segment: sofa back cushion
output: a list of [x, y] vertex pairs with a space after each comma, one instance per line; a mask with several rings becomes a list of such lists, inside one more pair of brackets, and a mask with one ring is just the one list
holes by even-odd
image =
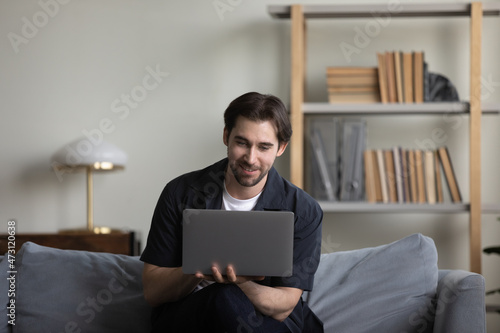
[[324, 323], [325, 332], [351, 332], [355, 333], [374, 332], [432, 332], [434, 306], [431, 302], [435, 296], [438, 278], [437, 253], [433, 240], [420, 234], [414, 234], [396, 242], [372, 248], [323, 254], [316, 274], [313, 291], [304, 294], [304, 298], [312, 309]]
[[150, 332], [150, 308], [144, 299], [142, 288], [142, 273], [143, 263], [136, 257], [115, 254], [55, 249], [41, 246], [29, 242], [24, 244], [16, 257], [17, 273], [16, 322], [14, 332], [121, 332]]

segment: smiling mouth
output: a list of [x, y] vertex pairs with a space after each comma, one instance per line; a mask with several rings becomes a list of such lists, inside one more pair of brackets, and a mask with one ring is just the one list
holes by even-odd
[[259, 170], [257, 169], [259, 168], [249, 168], [248, 166], [240, 165], [240, 166], [245, 172], [249, 173], [253, 173]]

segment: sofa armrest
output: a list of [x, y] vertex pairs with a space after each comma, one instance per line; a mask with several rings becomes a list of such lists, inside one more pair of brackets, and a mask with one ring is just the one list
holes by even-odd
[[460, 270], [439, 270], [439, 277], [437, 289], [436, 310], [434, 328], [434, 332], [467, 332], [486, 333], [485, 301], [485, 286], [484, 277], [478, 274]]

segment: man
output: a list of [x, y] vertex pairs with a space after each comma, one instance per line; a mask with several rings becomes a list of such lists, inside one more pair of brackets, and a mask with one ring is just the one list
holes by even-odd
[[[156, 206], [145, 250], [141, 257], [144, 262], [143, 281], [145, 298], [154, 307], [152, 319], [153, 332], [322, 332], [322, 324], [301, 299], [303, 290], [311, 290], [316, 269], [319, 262], [321, 243], [321, 225], [323, 214], [318, 204], [310, 196], [281, 177], [273, 167], [274, 160], [283, 154], [289, 142], [292, 132], [286, 109], [278, 97], [251, 92], [238, 97], [229, 105], [224, 114], [223, 142], [227, 147], [227, 158], [204, 169], [185, 174], [168, 183], [162, 193]], [[192, 275], [182, 274], [182, 213], [184, 208], [242, 210], [280, 210], [295, 212], [293, 275], [287, 278], [238, 276], [231, 265], [220, 271], [213, 266], [211, 275], [196, 274]], [[257, 239], [254, 246], [259, 246]]]

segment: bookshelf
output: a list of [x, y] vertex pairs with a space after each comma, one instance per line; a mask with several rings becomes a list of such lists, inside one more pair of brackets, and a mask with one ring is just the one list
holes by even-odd
[[[390, 4], [338, 5], [276, 5], [268, 6], [268, 12], [275, 19], [291, 19], [291, 91], [290, 114], [294, 134], [290, 143], [290, 176], [293, 183], [300, 187], [304, 186], [304, 121], [306, 115], [367, 115], [374, 116], [386, 114], [439, 115], [449, 113], [468, 114], [469, 124], [469, 161], [470, 203], [434, 204], [381, 204], [342, 202], [320, 202], [325, 212], [361, 212], [410, 213], [414, 212], [433, 213], [469, 213], [470, 270], [481, 274], [481, 216], [483, 209], [481, 201], [481, 119], [484, 114], [500, 114], [500, 105], [482, 104], [480, 99], [481, 85], [480, 79], [481, 71], [481, 44], [483, 16], [500, 16], [500, 3], [446, 3], [404, 4], [391, 12]], [[388, 12], [392, 18], [431, 17], [470, 17], [470, 97], [470, 102], [450, 103], [390, 104], [375, 103], [371, 104], [347, 104], [307, 103], [305, 97], [306, 57], [306, 22], [310, 19], [330, 19], [373, 18], [373, 13]]]

